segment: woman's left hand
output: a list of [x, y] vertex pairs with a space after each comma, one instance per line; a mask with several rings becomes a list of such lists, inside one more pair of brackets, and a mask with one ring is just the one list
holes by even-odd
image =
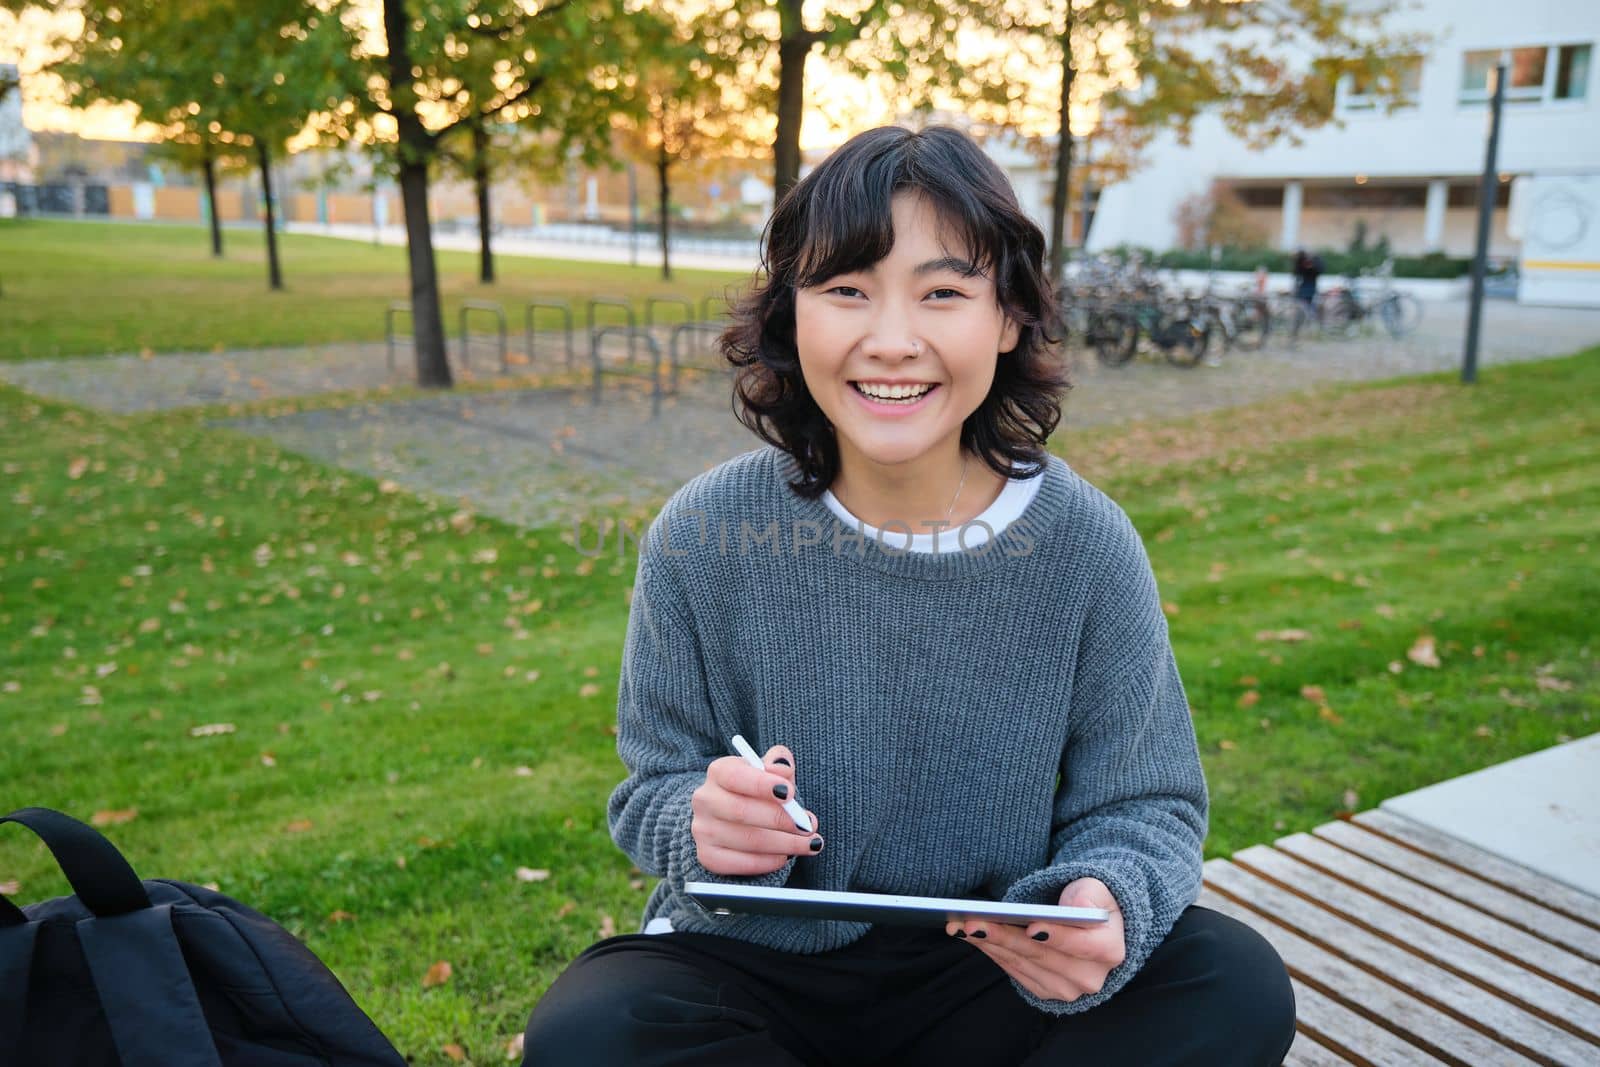
[[1119, 905], [1105, 884], [1094, 878], [1082, 878], [1068, 884], [1059, 895], [1060, 905], [1099, 907], [1111, 912], [1107, 922], [1089, 927], [1036, 921], [1026, 927], [973, 920], [947, 923], [947, 934], [965, 933], [967, 939], [1028, 990], [1042, 999], [1070, 1001], [1100, 991], [1109, 972], [1124, 961], [1126, 951], [1123, 920]]

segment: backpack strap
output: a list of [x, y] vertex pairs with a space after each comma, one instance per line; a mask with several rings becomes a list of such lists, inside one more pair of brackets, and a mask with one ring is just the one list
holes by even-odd
[[[97, 916], [108, 917], [150, 907], [150, 901], [138, 877], [114, 845], [90, 826], [60, 812], [47, 808], [31, 807], [17, 810], [0, 818], [0, 824], [15, 822], [28, 828], [41, 838], [50, 850], [79, 900]], [[9, 909], [0, 909], [0, 925], [16, 925], [27, 920], [20, 909], [6, 900]]]
[[[17, 822], [36, 833], [52, 852], [79, 901], [94, 914], [75, 923], [77, 935], [123, 1067], [222, 1067], [173, 927], [170, 903], [154, 907], [137, 875], [112, 843], [88, 825], [52, 809], [32, 807], [0, 817], [0, 823]], [[36, 927], [16, 905], [0, 899], [0, 988], [26, 990]], [[5, 1003], [0, 1004], [0, 1041], [12, 1014]], [[21, 1019], [15, 1019], [16, 1039], [0, 1045], [19, 1048]], [[14, 998], [19, 1009], [27, 997]]]
[[123, 1067], [223, 1067], [172, 924], [172, 905], [162, 904], [115, 916], [81, 919], [75, 927]]

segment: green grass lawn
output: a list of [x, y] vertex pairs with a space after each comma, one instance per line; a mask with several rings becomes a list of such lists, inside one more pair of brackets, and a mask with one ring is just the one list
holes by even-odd
[[[0, 361], [135, 352], [191, 351], [384, 339], [384, 312], [392, 301], [410, 299], [405, 248], [300, 234], [280, 234], [280, 253], [286, 288], [276, 293], [267, 289], [264, 234], [259, 227], [225, 229], [225, 259], [211, 258], [208, 229], [192, 226], [17, 219], [0, 221]], [[479, 284], [476, 252], [437, 252], [446, 333], [457, 332], [456, 313], [463, 299], [495, 300], [505, 305], [513, 334], [521, 331], [523, 303], [533, 298], [570, 300], [582, 327], [582, 301], [594, 295], [624, 296], [640, 315], [649, 296], [682, 295], [695, 300], [744, 284], [749, 274], [675, 269], [672, 283], [660, 280], [659, 259], [641, 242], [641, 266], [496, 256], [497, 284]], [[663, 321], [677, 321], [680, 311], [666, 306], [659, 313]], [[602, 308], [601, 322], [622, 321], [616, 312]]]
[[[634, 559], [585, 560], [550, 530], [522, 531], [202, 425], [193, 413], [116, 419], [44, 403], [0, 388], [0, 453], [7, 501], [0, 525], [0, 806], [40, 804], [114, 820], [106, 827], [142, 875], [213, 883], [303, 936], [414, 1063], [446, 1063], [445, 1044], [460, 1044], [474, 1063], [500, 1062], [538, 996], [568, 960], [604, 932], [634, 929], [649, 886], [607, 837], [603, 804], [622, 773], [610, 731]], [[1596, 731], [1600, 724], [1600, 679], [1593, 642], [1600, 474], [1600, 348], [1567, 359], [1489, 369], [1471, 390], [1440, 377], [1327, 390], [1185, 421], [1060, 436], [1053, 447], [1126, 507], [1146, 541], [1162, 590], [1213, 796], [1211, 857], [1310, 827], [1383, 798]], [[0, 880], [24, 903], [67, 892], [40, 848], [11, 827], [0, 838]], [[423, 977], [441, 959], [453, 965], [449, 981], [425, 988]]]

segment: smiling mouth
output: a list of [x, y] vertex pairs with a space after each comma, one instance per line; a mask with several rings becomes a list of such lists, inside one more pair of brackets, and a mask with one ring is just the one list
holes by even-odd
[[888, 405], [909, 406], [916, 403], [938, 388], [937, 383], [928, 383], [914, 388], [902, 387], [890, 389], [876, 388], [870, 391], [859, 382], [851, 381], [850, 386], [861, 395], [874, 402]]

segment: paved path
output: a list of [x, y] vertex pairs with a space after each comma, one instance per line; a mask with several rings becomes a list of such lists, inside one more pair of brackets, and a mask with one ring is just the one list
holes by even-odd
[[[717, 373], [685, 387], [653, 420], [644, 385], [607, 378], [603, 404], [593, 407], [587, 387], [444, 394], [403, 401], [376, 396], [344, 407], [295, 414], [222, 420], [224, 424], [346, 468], [393, 480], [409, 488], [463, 499], [479, 510], [519, 523], [569, 522], [598, 506], [649, 506], [700, 471], [762, 443], [732, 417], [727, 376]], [[1294, 349], [1228, 354], [1217, 365], [1183, 369], [1150, 359], [1111, 369], [1084, 357], [1076, 361], [1077, 385], [1067, 399], [1063, 426], [1080, 427], [1176, 416], [1238, 405], [1332, 381], [1369, 380], [1411, 373], [1454, 370], [1459, 364], [1465, 304], [1427, 304], [1421, 329], [1402, 343], [1378, 337], [1354, 342], [1311, 342]], [[410, 355], [402, 350], [391, 374], [381, 342], [225, 353], [114, 357], [0, 364], [0, 377], [36, 393], [113, 411], [134, 412], [407, 385]], [[1600, 341], [1600, 311], [1532, 308], [1497, 301], [1486, 306], [1483, 366], [1566, 353]], [[514, 373], [554, 366], [555, 346], [548, 345], [534, 364], [518, 363]], [[495, 360], [480, 349], [475, 364], [487, 373]]]

